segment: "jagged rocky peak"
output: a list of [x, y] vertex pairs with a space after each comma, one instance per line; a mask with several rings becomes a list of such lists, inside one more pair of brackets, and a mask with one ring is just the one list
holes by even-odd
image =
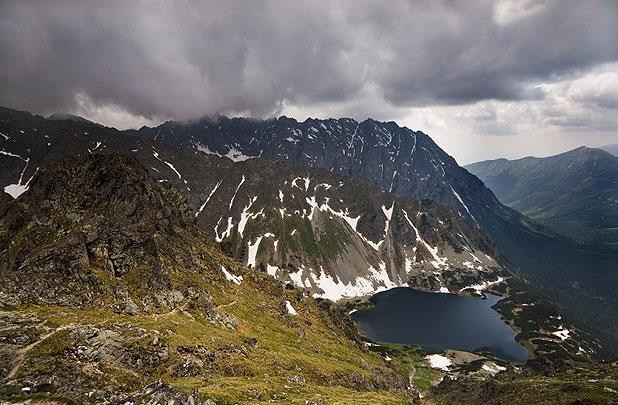
[[193, 147], [206, 153], [224, 156], [236, 161], [258, 157], [284, 160], [311, 167], [325, 169], [340, 175], [358, 178], [374, 183], [383, 191], [394, 192], [401, 195], [434, 200], [456, 208], [471, 221], [481, 223], [485, 205], [498, 203], [480, 181], [458, 166], [454, 159], [443, 151], [426, 134], [401, 127], [394, 122], [381, 122], [370, 119], [359, 122], [349, 118], [333, 119], [308, 119], [301, 123], [285, 116], [278, 119], [261, 121], [238, 118], [190, 125], [175, 125], [167, 123], [157, 128], [143, 128], [135, 134], [141, 137], [172, 145]]

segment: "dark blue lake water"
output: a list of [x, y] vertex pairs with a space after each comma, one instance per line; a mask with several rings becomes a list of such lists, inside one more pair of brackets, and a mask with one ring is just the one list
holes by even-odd
[[462, 297], [450, 294], [424, 292], [408, 288], [396, 288], [376, 294], [371, 300], [374, 306], [359, 310], [351, 315], [357, 322], [359, 329], [375, 342], [417, 345], [429, 351], [440, 351], [446, 349], [455, 349], [473, 351], [482, 348], [489, 348], [494, 356], [503, 360], [522, 362], [528, 359], [528, 351], [515, 340], [515, 333], [492, 307], [501, 297], [486, 293], [486, 299]]

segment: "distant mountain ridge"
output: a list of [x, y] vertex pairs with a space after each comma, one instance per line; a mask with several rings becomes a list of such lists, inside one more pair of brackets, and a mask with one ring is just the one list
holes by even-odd
[[616, 144], [612, 144], [599, 147], [599, 148], [608, 152], [615, 156], [618, 156], [618, 143], [614, 143]]
[[618, 158], [603, 150], [593, 148], [582, 147], [553, 156], [542, 158], [528, 157], [515, 160], [502, 159], [480, 162], [465, 166], [468, 170], [478, 176], [496, 195], [501, 202], [550, 227], [563, 235], [580, 242], [598, 245], [618, 246]]
[[67, 113], [55, 113], [48, 116], [47, 119], [52, 120], [65, 120], [77, 122], [88, 123], [99, 125], [100, 125], [80, 116]]

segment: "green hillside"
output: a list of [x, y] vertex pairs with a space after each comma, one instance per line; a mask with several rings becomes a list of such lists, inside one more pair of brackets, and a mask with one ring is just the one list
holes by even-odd
[[582, 147], [554, 156], [543, 158], [528, 157], [516, 160], [501, 159], [479, 162], [466, 166], [467, 169], [481, 179], [495, 194], [502, 203], [515, 209], [553, 229], [557, 232], [576, 241], [596, 245], [618, 246], [618, 158], [605, 151], [593, 148]]

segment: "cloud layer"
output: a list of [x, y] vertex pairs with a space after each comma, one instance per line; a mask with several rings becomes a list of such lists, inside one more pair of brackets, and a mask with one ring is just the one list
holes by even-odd
[[[567, 97], [593, 111], [618, 108], [615, 72], [598, 72], [595, 81], [576, 82], [594, 70], [618, 60], [618, 4], [613, 0], [556, 0], [394, 1], [390, 2], [361, 0], [337, 1], [227, 1], [153, 0], [121, 1], [39, 0], [3, 0], [0, 5], [0, 104], [46, 114], [58, 111], [78, 112], [123, 127], [169, 119], [186, 119], [209, 114], [247, 115], [261, 117], [284, 112], [311, 115], [345, 115], [357, 118], [403, 118], [420, 109], [499, 103], [536, 103], [553, 98], [569, 86]], [[512, 122], [501, 122], [499, 111], [488, 107], [477, 118], [476, 131], [507, 135], [514, 131]], [[558, 110], [545, 112], [548, 125], [576, 126], [585, 121]]]

